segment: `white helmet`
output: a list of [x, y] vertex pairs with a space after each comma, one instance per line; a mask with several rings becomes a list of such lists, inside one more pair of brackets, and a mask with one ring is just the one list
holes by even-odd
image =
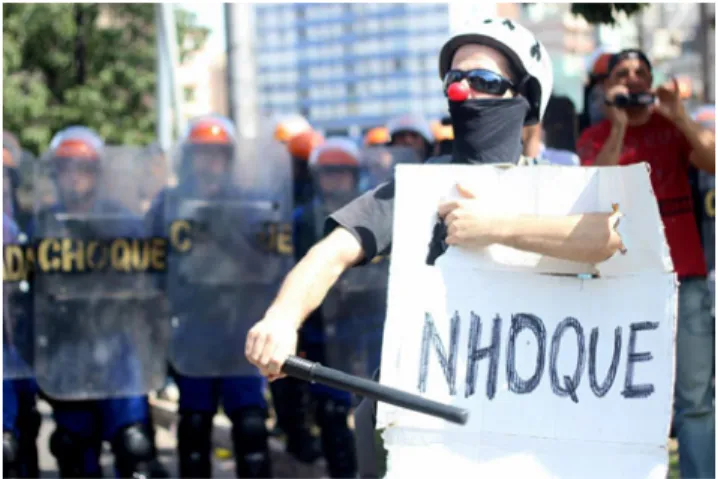
[[507, 57], [518, 76], [518, 90], [529, 101], [530, 109], [524, 123], [528, 126], [541, 121], [553, 89], [553, 69], [551, 60], [545, 48], [529, 30], [512, 20], [503, 18], [488, 18], [471, 31], [455, 35], [445, 43], [441, 51], [439, 59], [439, 73], [442, 80], [450, 69], [454, 54], [462, 46], [468, 44], [481, 44], [497, 49]]
[[316, 168], [330, 166], [342, 166], [359, 168], [361, 165], [361, 159], [360, 150], [355, 141], [345, 137], [334, 137], [328, 139], [319, 146], [313, 149], [309, 158], [309, 164], [310, 168]]
[[49, 150], [54, 153], [60, 145], [67, 141], [71, 141], [80, 142], [91, 149], [97, 155], [101, 156], [105, 147], [105, 142], [96, 131], [88, 127], [75, 125], [68, 127], [56, 133], [50, 141]]
[[429, 123], [423, 116], [408, 114], [394, 118], [388, 123], [387, 128], [390, 136], [393, 140], [394, 135], [399, 132], [406, 131], [415, 133], [423, 137], [427, 143], [431, 144], [434, 143], [434, 136]]

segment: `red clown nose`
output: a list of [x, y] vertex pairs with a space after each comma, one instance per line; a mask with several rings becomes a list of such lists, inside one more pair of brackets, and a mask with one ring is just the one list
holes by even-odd
[[447, 90], [447, 95], [450, 100], [459, 102], [464, 101], [468, 98], [469, 94], [469, 87], [462, 82], [457, 82], [450, 85]]

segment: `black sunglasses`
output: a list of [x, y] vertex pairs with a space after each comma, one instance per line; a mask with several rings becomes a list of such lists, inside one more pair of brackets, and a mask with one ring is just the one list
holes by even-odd
[[449, 70], [444, 77], [444, 90], [445, 94], [451, 84], [467, 79], [469, 84], [472, 89], [478, 92], [494, 95], [504, 95], [509, 88], [515, 90], [515, 85], [510, 81], [499, 74], [489, 70], [480, 69], [468, 70], [470, 71], [454, 70]]

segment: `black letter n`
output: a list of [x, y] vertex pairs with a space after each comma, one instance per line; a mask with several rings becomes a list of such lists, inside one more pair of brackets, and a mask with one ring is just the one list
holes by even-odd
[[458, 348], [458, 342], [460, 319], [457, 311], [451, 320], [450, 333], [449, 355], [447, 356], [444, 346], [438, 334], [430, 312], [425, 314], [425, 321], [422, 338], [421, 352], [419, 370], [419, 375], [418, 390], [422, 393], [426, 391], [426, 382], [428, 374], [430, 343], [438, 356], [439, 363], [449, 387], [449, 392], [452, 396], [456, 394], [456, 368]]

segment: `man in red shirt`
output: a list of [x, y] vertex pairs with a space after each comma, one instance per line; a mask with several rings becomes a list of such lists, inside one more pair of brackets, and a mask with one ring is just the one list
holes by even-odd
[[[677, 82], [673, 80], [652, 90], [652, 67], [645, 54], [638, 50], [625, 50], [611, 57], [608, 72], [605, 108], [606, 119], [583, 131], [578, 143], [578, 152], [583, 166], [614, 166], [645, 162], [650, 164], [652, 185], [657, 198], [675, 269], [680, 281], [676, 355], [676, 369], [674, 423], [679, 445], [681, 478], [715, 478], [715, 420], [713, 376], [714, 372], [715, 328], [710, 309], [711, 300], [706, 278], [707, 271], [698, 228], [695, 220], [689, 174], [690, 166], [715, 174], [715, 133], [699, 126], [686, 111], [680, 99]], [[632, 106], [621, 106], [621, 100], [628, 96], [647, 93], [655, 94], [656, 102]]]

